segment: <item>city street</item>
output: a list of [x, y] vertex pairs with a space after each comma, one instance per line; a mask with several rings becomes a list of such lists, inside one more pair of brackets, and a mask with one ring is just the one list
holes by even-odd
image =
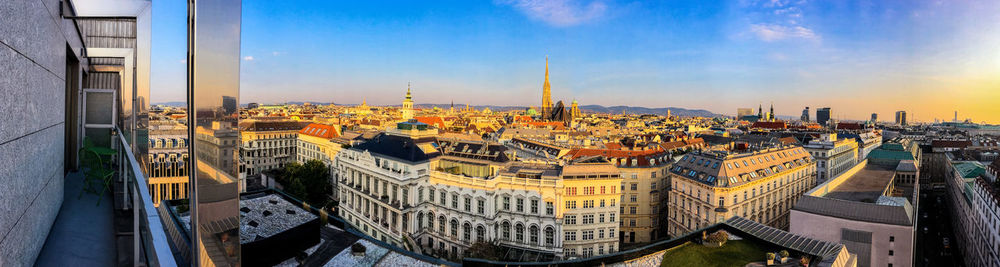
[[[955, 247], [955, 239], [951, 224], [947, 210], [947, 197], [945, 191], [941, 190], [926, 190], [921, 193], [920, 205], [918, 215], [920, 219], [918, 223], [915, 266], [964, 266], [958, 251]], [[944, 249], [943, 238], [949, 238], [950, 248]]]

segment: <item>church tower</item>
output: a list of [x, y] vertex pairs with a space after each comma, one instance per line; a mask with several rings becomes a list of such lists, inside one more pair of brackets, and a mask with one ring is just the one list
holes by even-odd
[[546, 57], [545, 73], [543, 86], [542, 105], [542, 109], [541, 114], [543, 118], [548, 118], [551, 114], [552, 110], [551, 91], [549, 80], [548, 61], [548, 57]]
[[412, 100], [410, 88], [410, 84], [408, 82], [408, 86], [406, 96], [402, 104], [402, 120], [407, 121], [414, 118], [413, 102]]
[[764, 118], [762, 108], [762, 104], [759, 104], [758, 115], [758, 120], [762, 120]]
[[573, 118], [577, 118], [581, 117], [581, 113], [578, 106], [578, 102], [575, 100], [574, 99], [571, 105], [571, 110], [570, 114], [572, 117]]
[[773, 107], [773, 101], [770, 106], [770, 111], [768, 115], [768, 121], [774, 121], [776, 120]]

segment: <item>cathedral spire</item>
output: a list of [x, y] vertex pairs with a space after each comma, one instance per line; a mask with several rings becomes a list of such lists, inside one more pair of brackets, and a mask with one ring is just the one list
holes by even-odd
[[548, 60], [548, 56], [546, 56], [545, 74], [544, 79], [543, 87], [542, 106], [542, 117], [544, 118], [549, 116], [552, 111], [551, 90], [549, 79]]

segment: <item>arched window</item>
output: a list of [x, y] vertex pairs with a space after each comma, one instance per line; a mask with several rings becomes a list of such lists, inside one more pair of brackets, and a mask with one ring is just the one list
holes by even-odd
[[515, 225], [515, 241], [519, 242], [520, 243], [524, 242], [524, 233], [525, 229], [523, 225], [519, 223]]
[[438, 221], [439, 225], [439, 231], [443, 236], [446, 232], [446, 223], [447, 225], [446, 219], [444, 216], [440, 216]]
[[480, 225], [476, 227], [476, 240], [474, 241], [480, 242], [485, 241], [485, 232], [486, 230], [484, 226]]
[[422, 229], [423, 227], [423, 222], [424, 214], [421, 212], [420, 211], [417, 215], [417, 227], [418, 229]]
[[539, 229], [536, 225], [532, 225], [529, 229], [529, 241], [531, 245], [538, 245], [539, 233]]
[[470, 241], [471, 239], [471, 235], [472, 227], [470, 223], [467, 222], [463, 224], [463, 241]]
[[452, 237], [457, 237], [458, 235], [458, 221], [453, 219], [450, 223], [450, 232]]
[[553, 246], [554, 244], [554, 234], [555, 236], [554, 228], [548, 225], [545, 229], [545, 245], [548, 246]]
[[428, 220], [428, 227], [427, 225], [428, 231], [433, 231], [434, 227], [434, 216], [433, 212], [428, 212], [427, 216]]
[[511, 230], [510, 223], [505, 221], [504, 223], [503, 221], [501, 228], [502, 236], [502, 240], [510, 240], [510, 232]]

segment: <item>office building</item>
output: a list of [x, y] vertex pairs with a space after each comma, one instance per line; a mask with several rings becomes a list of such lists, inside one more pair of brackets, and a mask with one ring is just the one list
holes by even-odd
[[802, 112], [802, 114], [800, 118], [801, 121], [805, 122], [809, 122], [810, 116], [810, 112], [809, 107], [805, 107], [805, 108]]
[[827, 126], [830, 120], [831, 116], [831, 108], [827, 107], [822, 107], [824, 108], [818, 108], [816, 111], [816, 122], [823, 126]]
[[671, 182], [668, 204], [669, 220], [668, 231], [671, 236], [680, 236], [694, 230], [738, 216], [780, 229], [788, 229], [788, 211], [801, 195], [815, 185], [816, 164], [806, 150], [798, 146], [776, 146], [743, 149], [739, 152], [722, 151], [696, 152], [687, 154], [670, 168]]
[[824, 133], [802, 146], [815, 158], [817, 173], [817, 182], [822, 182], [834, 177], [850, 169], [857, 163], [858, 155], [858, 143], [852, 138], [838, 138], [837, 133]]
[[895, 114], [895, 123], [898, 125], [904, 126], [907, 125], [907, 116], [906, 111], [897, 111]]
[[877, 113], [873, 113], [872, 112], [870, 121], [873, 123], [877, 123], [878, 121], [878, 115]]
[[789, 232], [806, 237], [843, 244], [857, 256], [857, 266], [913, 266], [916, 232], [919, 189], [919, 185], [899, 183], [903, 179], [910, 179], [920, 175], [913, 161], [902, 161], [897, 164], [888, 164], [882, 165], [863, 161], [841, 175], [819, 185], [808, 192], [795, 204], [790, 214], [791, 224]]

